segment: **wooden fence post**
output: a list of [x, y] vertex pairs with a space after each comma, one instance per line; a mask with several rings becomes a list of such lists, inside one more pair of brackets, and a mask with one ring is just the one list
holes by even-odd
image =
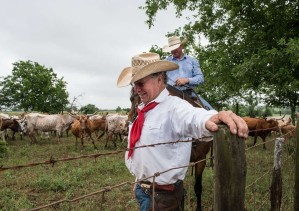
[[246, 174], [245, 142], [244, 139], [240, 138], [236, 135], [232, 135], [227, 127], [223, 125], [219, 125], [219, 130], [214, 135], [214, 141], [213, 145], [214, 149], [215, 162], [214, 173], [215, 171], [214, 198], [214, 211], [223, 211], [234, 210], [243, 211], [244, 209]]
[[270, 193], [271, 209], [269, 210], [274, 211], [279, 211], [281, 206], [282, 192], [282, 181], [281, 172], [282, 154], [283, 150], [284, 138], [276, 138], [275, 142], [274, 157], [274, 164], [272, 178], [272, 183], [270, 189], [271, 195]]
[[295, 158], [296, 156], [295, 165], [295, 182], [294, 205], [294, 210], [299, 210], [299, 112], [297, 115], [297, 120], [296, 137], [296, 149], [295, 154], [296, 152]]

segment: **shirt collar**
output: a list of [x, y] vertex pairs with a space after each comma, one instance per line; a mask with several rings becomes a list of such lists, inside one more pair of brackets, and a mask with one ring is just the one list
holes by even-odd
[[[169, 92], [165, 87], [160, 94], [153, 100], [150, 102], [154, 102], [154, 101], [158, 103], [160, 103], [166, 100], [166, 99], [169, 94]], [[144, 103], [142, 103], [138, 105], [138, 109], [140, 109], [140, 110], [145, 106]]]
[[184, 59], [186, 59], [186, 55], [184, 53], [183, 56], [180, 60], [176, 58], [173, 56], [172, 55], [172, 60], [175, 60], [180, 61]]

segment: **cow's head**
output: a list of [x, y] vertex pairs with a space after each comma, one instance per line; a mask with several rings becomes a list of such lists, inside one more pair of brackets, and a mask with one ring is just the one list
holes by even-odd
[[89, 116], [84, 115], [80, 115], [78, 119], [80, 121], [80, 125], [82, 130], [85, 131], [87, 127]]
[[273, 119], [269, 119], [268, 121], [267, 119], [268, 128], [271, 130], [279, 132], [279, 125], [277, 120]]
[[89, 119], [90, 115], [82, 115], [74, 114], [70, 113], [69, 115], [73, 117], [75, 119], [79, 121], [80, 125], [80, 129], [82, 132], [83, 137], [85, 137], [86, 133], [86, 131], [88, 128], [88, 121], [90, 121]]

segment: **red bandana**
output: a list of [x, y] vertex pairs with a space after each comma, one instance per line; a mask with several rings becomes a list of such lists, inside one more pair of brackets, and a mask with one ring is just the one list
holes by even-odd
[[[130, 136], [130, 143], [129, 147], [132, 148], [134, 148], [136, 143], [137, 143], [141, 135], [142, 128], [144, 123], [144, 118], [145, 120], [144, 114], [155, 107], [155, 106], [159, 104], [156, 102], [151, 102], [142, 109], [140, 111], [138, 108], [138, 115], [132, 126]], [[131, 149], [128, 154], [128, 159], [133, 153], [133, 149]]]

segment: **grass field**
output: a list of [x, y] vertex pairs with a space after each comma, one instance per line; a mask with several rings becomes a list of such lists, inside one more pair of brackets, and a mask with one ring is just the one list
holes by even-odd
[[[132, 183], [135, 179], [130, 174], [126, 168], [124, 162], [124, 152], [107, 156], [101, 156], [96, 158], [83, 158], [69, 161], [57, 162], [52, 166], [47, 164], [32, 166], [15, 170], [8, 170], [0, 172], [0, 210], [5, 210], [9, 211], [27, 209], [31, 209], [65, 199], [71, 200], [75, 198], [99, 191], [104, 190], [105, 187], [114, 186], [127, 181]], [[50, 140], [41, 140], [36, 144], [30, 144], [28, 137], [24, 137], [24, 140], [20, 140], [17, 134], [17, 141], [8, 140], [8, 153], [4, 158], [0, 158], [0, 166], [5, 167], [22, 165], [54, 159], [68, 158], [97, 153], [109, 153], [118, 150], [124, 150], [126, 144], [117, 142], [118, 146], [116, 150], [111, 142], [107, 149], [104, 148], [105, 140], [96, 143], [98, 150], [94, 150], [91, 142], [85, 142], [85, 147], [81, 152], [80, 147], [76, 148], [75, 143], [75, 138], [71, 135], [68, 137], [64, 136], [60, 145], [53, 136]], [[246, 195], [245, 205], [247, 210], [270, 210], [269, 191], [272, 178], [273, 156], [273, 148], [274, 142], [267, 143], [267, 150], [263, 150], [261, 145], [246, 151], [247, 166]], [[84, 198], [74, 202], [64, 202], [54, 206], [48, 207], [42, 210], [74, 210], [78, 211], [95, 210], [138, 210], [138, 206], [132, 193], [132, 185], [123, 185], [112, 189], [104, 194], [100, 193]], [[291, 141], [285, 147], [284, 153], [282, 174], [283, 178], [283, 199], [282, 210], [293, 210], [294, 176], [294, 159], [288, 155], [294, 150], [294, 145]], [[213, 203], [213, 179], [214, 176], [212, 167], [207, 167], [204, 172], [203, 185], [203, 202], [204, 210], [211, 210]], [[193, 190], [193, 178], [190, 168], [184, 184], [187, 190], [186, 201], [186, 210], [194, 210], [195, 204], [195, 198]], [[247, 140], [248, 145], [252, 145], [252, 139]], [[274, 138], [268, 137], [268, 141]]]

